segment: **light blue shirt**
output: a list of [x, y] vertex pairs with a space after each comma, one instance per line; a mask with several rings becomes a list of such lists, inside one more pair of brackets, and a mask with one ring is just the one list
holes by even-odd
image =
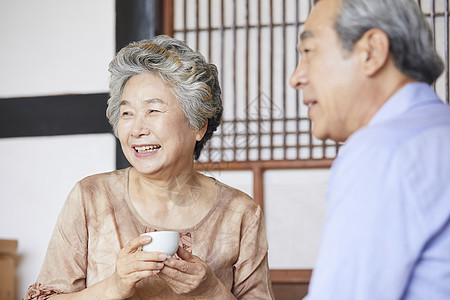
[[450, 106], [444, 104], [426, 83], [409, 83], [386, 102], [367, 125], [354, 133], [346, 142], [332, 166], [327, 195], [327, 215], [323, 230], [318, 260], [314, 269], [308, 296], [304, 299], [313, 300], [339, 299], [344, 300], [378, 300], [401, 299], [450, 300]]

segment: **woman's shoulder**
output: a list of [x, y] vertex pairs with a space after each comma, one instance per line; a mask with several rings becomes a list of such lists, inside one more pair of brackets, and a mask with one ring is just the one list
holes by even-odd
[[262, 209], [259, 205], [253, 198], [243, 191], [222, 182], [216, 180], [217, 192], [217, 203], [212, 220], [225, 226], [228, 230], [232, 230], [234, 228], [239, 231], [254, 226], [263, 222], [263, 213]]
[[125, 168], [127, 169], [122, 169], [110, 171], [109, 172], [99, 173], [87, 176], [80, 180], [79, 183], [82, 187], [90, 186], [107, 185], [114, 185], [118, 184], [122, 185], [123, 183], [128, 181], [128, 174], [129, 168]]
[[73, 188], [71, 192], [75, 197], [79, 197], [90, 203], [100, 203], [105, 201], [110, 202], [115, 202], [124, 198], [127, 189], [128, 181], [128, 169], [122, 169], [118, 170], [90, 175], [78, 181]]
[[66, 205], [80, 207], [87, 211], [99, 211], [101, 207], [106, 208], [117, 207], [125, 205], [123, 199], [126, 198], [126, 193], [128, 173], [127, 168], [122, 170], [118, 170], [90, 175], [78, 181], [72, 189], [66, 200]]
[[259, 206], [257, 202], [249, 195], [243, 191], [237, 188], [231, 186], [218, 180], [214, 179], [215, 180], [218, 192], [217, 193], [218, 201], [222, 206], [231, 207], [235, 210], [248, 211], [254, 211], [258, 210]]

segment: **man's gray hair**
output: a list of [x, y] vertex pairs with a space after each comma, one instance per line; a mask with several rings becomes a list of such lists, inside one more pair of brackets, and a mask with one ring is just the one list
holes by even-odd
[[341, 9], [336, 18], [335, 23], [335, 28], [345, 50], [350, 52], [353, 48], [354, 44], [362, 37], [365, 32], [372, 28], [377, 28], [385, 32], [389, 39], [390, 47], [390, 52], [398, 69], [409, 77], [418, 81], [422, 81], [431, 84], [437, 79], [444, 69], [444, 65], [441, 59], [437, 53], [433, 43], [433, 39], [429, 25], [418, 5], [414, 0], [342, 0]]
[[117, 127], [120, 115], [120, 104], [124, 86], [132, 76], [145, 72], [150, 72], [157, 75], [172, 88], [175, 97], [180, 103], [183, 111], [191, 126], [199, 130], [208, 122], [206, 133], [201, 141], [196, 144], [193, 157], [197, 160], [205, 143], [209, 139], [220, 124], [223, 109], [217, 67], [213, 64], [209, 64], [199, 52], [194, 51], [183, 42], [166, 36], [158, 36], [150, 40], [145, 40], [131, 43], [122, 49], [111, 62], [109, 67], [110, 77], [110, 96], [106, 113], [115, 135], [117, 136]]

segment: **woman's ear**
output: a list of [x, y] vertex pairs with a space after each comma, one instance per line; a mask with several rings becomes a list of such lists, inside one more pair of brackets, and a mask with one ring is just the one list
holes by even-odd
[[199, 130], [198, 131], [196, 135], [196, 139], [197, 141], [201, 141], [205, 134], [208, 126], [208, 120], [206, 120], [206, 121], [202, 128]]
[[390, 56], [389, 46], [390, 46], [388, 37], [385, 32], [377, 28], [372, 28], [365, 32], [364, 34], [356, 44], [356, 46], [360, 52], [361, 56], [361, 62], [363, 67], [363, 71], [365, 75], [370, 77], [374, 75], [385, 66]]

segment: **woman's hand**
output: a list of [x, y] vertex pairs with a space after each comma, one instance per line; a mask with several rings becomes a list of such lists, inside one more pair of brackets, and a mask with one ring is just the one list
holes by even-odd
[[225, 292], [225, 288], [223, 285], [206, 263], [196, 256], [179, 246], [177, 253], [181, 260], [178, 260], [174, 258], [169, 259], [164, 262], [165, 266], [158, 274], [170, 287], [176, 294], [183, 294], [191, 296], [196, 296], [200, 298], [211, 299], [219, 299], [223, 297], [225, 299], [236, 299], [228, 296], [232, 296], [230, 291]]
[[117, 258], [115, 271], [109, 279], [110, 281], [110, 291], [112, 294], [113, 298], [123, 299], [130, 297], [135, 294], [135, 286], [138, 281], [144, 278], [158, 274], [164, 266], [163, 261], [166, 260], [166, 256], [167, 255], [155, 252], [148, 252], [138, 251], [138, 248], [149, 243], [151, 241], [151, 237], [147, 236], [140, 236], [130, 241], [124, 248], [119, 251]]

